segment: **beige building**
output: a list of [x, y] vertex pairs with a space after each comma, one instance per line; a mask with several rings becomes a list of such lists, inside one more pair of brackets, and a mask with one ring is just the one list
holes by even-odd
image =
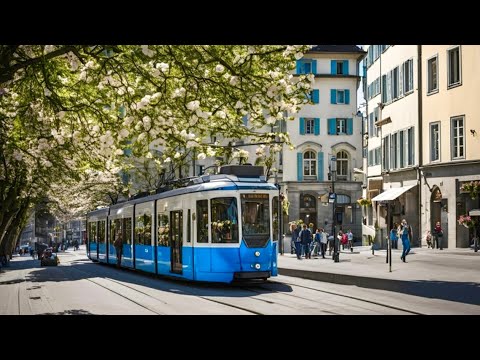
[[434, 226], [436, 221], [440, 221], [444, 230], [443, 247], [469, 247], [474, 232], [458, 224], [458, 216], [466, 214], [473, 208], [480, 208], [480, 201], [478, 197], [474, 200], [460, 189], [463, 183], [480, 179], [480, 68], [480, 45], [422, 45], [422, 76], [421, 80], [422, 96], [422, 130], [421, 197], [421, 225], [423, 234]]

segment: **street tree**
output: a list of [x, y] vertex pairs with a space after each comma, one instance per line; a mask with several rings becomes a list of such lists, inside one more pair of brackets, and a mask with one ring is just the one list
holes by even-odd
[[[152, 162], [166, 180], [171, 170], [180, 169], [195, 155], [198, 159], [218, 155], [224, 148], [212, 146], [208, 139], [213, 135], [235, 139], [248, 138], [274, 145], [277, 138], [289, 144], [288, 134], [260, 131], [266, 126], [283, 119], [292, 119], [306, 100], [314, 75], [291, 76], [295, 61], [301, 58], [308, 46], [215, 46], [199, 45], [177, 46], [76, 46], [0, 45], [0, 254], [5, 253], [7, 238], [10, 248], [23, 218], [32, 206], [45, 197], [53, 199], [60, 210], [73, 209], [78, 193], [66, 190], [64, 185], [78, 183], [79, 189], [85, 189], [82, 202], [77, 209], [83, 211], [98, 205], [98, 196], [106, 189], [101, 186], [88, 187], [89, 173], [115, 173], [116, 169], [127, 170], [139, 162]], [[118, 182], [112, 178], [111, 190], [120, 189]], [[249, 116], [249, 126], [243, 126], [243, 116]], [[160, 180], [149, 184], [158, 186]]]

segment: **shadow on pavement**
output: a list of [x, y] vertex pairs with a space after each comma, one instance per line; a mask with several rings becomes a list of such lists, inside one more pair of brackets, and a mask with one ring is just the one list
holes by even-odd
[[119, 286], [128, 286], [135, 285], [144, 286], [153, 289], [179, 294], [194, 296], [248, 297], [256, 294], [255, 289], [261, 287], [263, 292], [292, 292], [292, 288], [288, 285], [283, 284], [279, 288], [278, 283], [258, 280], [242, 280], [231, 284], [219, 283], [195, 282], [158, 275], [127, 269], [118, 269], [112, 265], [92, 262], [88, 259], [73, 259], [64, 263], [60, 257], [61, 262], [58, 266], [44, 267], [39, 267], [39, 261], [32, 260], [12, 262], [10, 271], [29, 268], [33, 269], [24, 279], [14, 279], [4, 282], [8, 284], [25, 281], [29, 281], [34, 283], [88, 280], [93, 282], [109, 280], [117, 282]]
[[391, 291], [428, 298], [433, 298], [476, 305], [480, 305], [480, 283], [468, 282], [455, 282], [428, 280], [408, 281], [366, 277], [322, 272], [317, 272], [285, 268], [279, 268], [279, 274], [286, 276], [300, 277], [302, 278], [346, 285], [353, 285], [359, 287]]

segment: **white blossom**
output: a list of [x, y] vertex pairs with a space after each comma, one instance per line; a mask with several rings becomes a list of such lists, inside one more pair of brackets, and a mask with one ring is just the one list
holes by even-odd
[[229, 83], [233, 86], [237, 85], [239, 82], [239, 80], [237, 76], [231, 76]]
[[235, 108], [238, 109], [240, 109], [244, 107], [244, 103], [239, 100], [238, 100], [236, 104], [235, 103]]
[[52, 92], [47, 88], [44, 89], [44, 94], [46, 97], [50, 97], [52, 94]]
[[156, 65], [156, 69], [160, 69], [161, 71], [165, 73], [166, 72], [169, 70], [169, 64], [165, 63], [161, 62], [163, 63], [157, 63]]
[[197, 110], [199, 108], [200, 104], [201, 103], [197, 100], [195, 100], [190, 102], [186, 104], [187, 109], [191, 110], [192, 112]]
[[215, 67], [215, 71], [218, 73], [222, 73], [225, 69], [223, 65], [219, 64]]
[[120, 156], [124, 155], [124, 150], [121, 149], [117, 149], [114, 154], [118, 156]]
[[204, 160], [206, 158], [206, 154], [202, 152], [203, 153], [199, 153], [197, 156], [197, 159], [200, 160]]

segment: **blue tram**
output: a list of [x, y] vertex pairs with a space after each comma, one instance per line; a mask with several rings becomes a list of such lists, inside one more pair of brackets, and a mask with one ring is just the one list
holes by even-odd
[[190, 181], [187, 186], [132, 200], [87, 213], [87, 255], [91, 260], [111, 264], [117, 264], [115, 240], [120, 238], [122, 243], [121, 266], [152, 273], [196, 281], [230, 282], [236, 279], [266, 279], [277, 274], [278, 218], [280, 213], [278, 197], [279, 192], [275, 185], [265, 181], [262, 166], [233, 166], [223, 166], [218, 175], [204, 175]]

